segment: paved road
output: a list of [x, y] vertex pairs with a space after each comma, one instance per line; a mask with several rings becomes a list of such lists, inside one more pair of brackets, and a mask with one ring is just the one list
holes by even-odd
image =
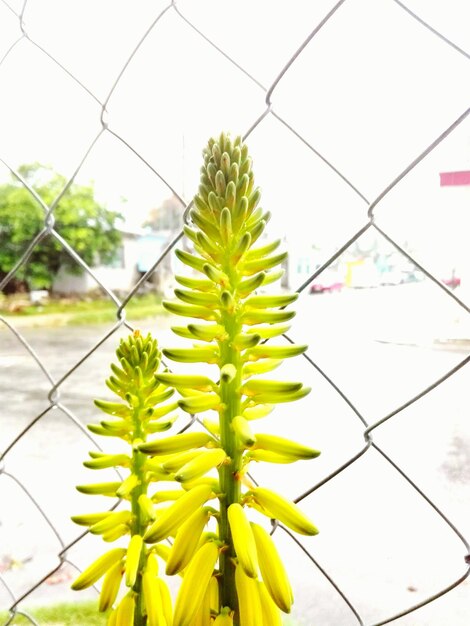
[[[368, 625], [376, 623], [449, 585], [465, 572], [465, 547], [438, 515], [373, 448], [349, 468], [303, 501], [302, 505], [322, 531], [318, 537], [306, 539], [304, 545], [335, 580]], [[370, 425], [380, 420], [459, 363], [467, 354], [462, 344], [435, 349], [433, 338], [444, 339], [458, 319], [457, 310], [445, 304], [429, 308], [434, 299], [420, 291], [391, 290], [302, 297], [291, 333], [294, 339], [309, 342], [309, 356], [335, 381]], [[469, 385], [465, 367], [443, 385], [375, 430], [374, 441], [437, 503], [463, 533], [470, 537], [469, 495], [470, 467]], [[294, 497], [312, 487], [364, 448], [363, 427], [359, 418], [318, 372], [301, 359], [283, 365], [283, 377], [306, 380], [314, 390], [301, 404], [283, 407], [259, 424], [260, 430], [280, 433], [322, 449], [320, 459], [291, 466], [258, 466], [252, 471], [258, 481]], [[43, 508], [65, 544], [77, 536], [77, 530], [69, 521], [70, 514], [91, 509], [90, 498], [74, 493], [73, 485], [90, 480], [89, 472], [80, 465], [91, 445], [68, 416], [58, 409], [49, 412], [35, 424], [5, 458], [5, 470], [19, 480]], [[32, 558], [21, 567], [3, 573], [14, 594], [20, 595], [56, 564], [60, 542], [13, 479], [3, 475], [0, 484], [3, 505], [0, 514], [0, 562], [7, 566], [9, 556], [19, 561]], [[1, 395], [3, 399], [1, 411], [0, 449], [4, 449], [28, 423], [48, 407], [47, 394], [51, 384], [16, 339], [6, 331], [0, 333]], [[280, 547], [287, 559], [296, 595], [294, 621], [301, 625], [350, 626], [358, 623], [351, 611], [304, 554], [279, 532]], [[104, 326], [22, 330], [55, 380], [60, 379], [108, 330]], [[117, 342], [115, 334], [60, 386], [61, 401], [82, 424], [97, 417], [90, 398], [107, 396], [103, 382]], [[408, 626], [465, 626], [468, 622], [468, 582], [439, 601], [399, 622]], [[43, 602], [71, 597], [66, 583], [43, 584], [30, 600]], [[150, 327], [165, 345], [176, 343], [168, 328], [168, 319], [144, 324], [143, 331]], [[75, 562], [85, 565], [96, 544], [90, 538], [69, 552]], [[11, 603], [6, 591], [0, 586], [0, 607]], [[94, 511], [104, 504], [95, 502]]]

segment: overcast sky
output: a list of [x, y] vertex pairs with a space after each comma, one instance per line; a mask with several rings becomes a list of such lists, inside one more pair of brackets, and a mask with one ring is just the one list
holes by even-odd
[[[393, 0], [347, 0], [287, 71], [272, 93], [272, 109], [347, 176], [367, 199], [372, 201], [391, 180], [470, 105], [470, 62], [415, 22]], [[29, 0], [23, 17], [29, 38], [49, 52], [95, 96], [97, 101], [25, 37], [16, 44], [0, 66], [0, 157], [15, 167], [24, 162], [41, 161], [70, 176], [99, 132], [101, 105], [137, 42], [168, 3], [156, 0]], [[265, 91], [206, 42], [171, 7], [152, 30], [114, 89], [107, 106], [109, 127], [123, 138], [189, 201], [198, 183], [202, 147], [210, 136], [224, 129], [236, 134], [246, 132], [265, 109]], [[274, 212], [272, 228], [305, 243], [314, 237], [331, 246], [365, 222], [366, 204], [273, 116], [267, 116], [248, 139], [255, 161], [255, 175], [263, 190], [264, 206]], [[244, 0], [233, 2], [216, 0], [178, 1], [179, 11], [267, 89], [291, 56], [335, 3], [331, 0]], [[77, 176], [80, 182], [94, 181], [98, 196], [112, 208], [123, 210], [130, 226], [138, 226], [149, 211], [171, 192], [135, 155], [110, 133], [103, 133]], [[465, 122], [377, 208], [377, 215], [385, 224], [416, 234], [439, 190], [439, 170], [470, 168], [470, 122]], [[470, 3], [466, 0], [406, 0], [406, 5], [463, 48], [470, 48]], [[0, 59], [21, 36], [18, 17], [24, 2], [0, 0]], [[309, 228], [299, 227], [308, 216]], [[443, 215], [436, 217], [438, 228]]]

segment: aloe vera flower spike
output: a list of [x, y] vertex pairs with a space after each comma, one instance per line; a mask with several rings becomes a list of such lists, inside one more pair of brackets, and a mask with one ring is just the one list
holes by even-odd
[[[301, 383], [270, 380], [259, 376], [274, 370], [284, 359], [303, 354], [306, 345], [273, 345], [264, 341], [280, 336], [290, 328], [286, 323], [296, 314], [284, 308], [297, 299], [298, 294], [259, 293], [259, 289], [278, 280], [283, 275], [279, 267], [286, 257], [286, 253], [275, 253], [281, 241], [259, 244], [270, 215], [259, 207], [260, 191], [255, 187], [251, 158], [240, 136], [233, 140], [223, 132], [218, 139], [211, 139], [203, 152], [204, 162], [201, 172], [201, 182], [189, 215], [192, 223], [183, 229], [193, 248], [193, 252], [175, 250], [179, 260], [196, 272], [197, 277], [175, 276], [181, 287], [174, 290], [177, 300], [162, 302], [169, 312], [194, 319], [184, 327], [173, 327], [177, 335], [193, 340], [193, 348], [163, 349], [164, 356], [177, 362], [215, 364], [219, 370], [218, 382], [201, 375], [157, 375], [157, 379], [174, 386], [183, 395], [178, 405], [190, 414], [217, 410], [219, 423], [203, 419], [214, 440], [211, 446], [221, 448], [225, 454], [201, 457], [190, 462], [191, 468], [211, 466], [214, 457], [219, 478], [218, 544], [220, 548], [214, 576], [218, 581], [219, 592], [215, 607], [207, 597], [212, 586], [205, 575], [202, 588], [198, 590], [199, 606], [184, 585], [176, 600], [174, 626], [190, 626], [195, 619], [205, 623], [218, 616], [220, 622], [232, 621], [235, 626], [271, 625], [271, 617], [279, 611], [289, 612], [293, 599], [287, 577], [273, 543], [248, 521], [244, 508], [253, 507], [269, 518], [277, 517], [297, 532], [312, 536], [318, 531], [297, 506], [269, 489], [246, 488], [244, 478], [250, 462], [288, 463], [317, 457], [319, 452], [302, 444], [264, 433], [257, 434], [252, 428], [253, 421], [268, 415], [275, 404], [302, 399], [310, 390]], [[187, 469], [179, 473], [184, 486]], [[215, 480], [202, 475], [200, 481]]]

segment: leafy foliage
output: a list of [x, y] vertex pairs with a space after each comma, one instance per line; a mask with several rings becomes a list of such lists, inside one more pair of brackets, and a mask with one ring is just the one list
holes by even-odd
[[[116, 228], [116, 221], [121, 215], [102, 206], [95, 200], [93, 187], [72, 184], [60, 201], [54, 212], [55, 223], [54, 228], [90, 266], [99, 262], [107, 263], [112, 260], [121, 241], [121, 234]], [[0, 277], [4, 277], [14, 266], [29, 244], [45, 227], [45, 216], [43, 208], [23, 184], [12, 176], [10, 181], [0, 186]], [[65, 250], [59, 241], [50, 232], [34, 248], [27, 264], [21, 267], [15, 275], [15, 279], [6, 289], [11, 291], [23, 284], [27, 288], [49, 288], [60, 267], [64, 267], [73, 273], [80, 273], [81, 269]], [[32, 187], [48, 207], [52, 204], [66, 184], [66, 178], [37, 163], [30, 165], [22, 165], [18, 171], [28, 184]]]

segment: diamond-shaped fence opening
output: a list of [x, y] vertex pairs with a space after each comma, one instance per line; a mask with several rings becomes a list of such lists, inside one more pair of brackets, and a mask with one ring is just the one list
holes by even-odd
[[[440, 168], [464, 169], [468, 158], [470, 55], [462, 29], [470, 16], [464, 2], [447, 11], [442, 3], [389, 0], [298, 2], [169, 2], [73, 3], [1, 0], [0, 5], [0, 164], [25, 187], [43, 215], [42, 227], [22, 246], [11, 272], [2, 279], [2, 288], [26, 271], [33, 252], [43, 239], [53, 238], [115, 309], [115, 321], [101, 327], [63, 327], [52, 332], [23, 326], [18, 316], [2, 316], [0, 363], [4, 368], [0, 470], [0, 599], [4, 625], [23, 615], [32, 624], [39, 624], [30, 606], [70, 598], [69, 582], [95, 548], [96, 538], [78, 533], [69, 520], [80, 500], [72, 487], [79, 479], [83, 450], [97, 445], [83, 425], [94, 418], [91, 399], [105, 393], [102, 383], [117, 340], [132, 328], [132, 300], [169, 266], [182, 232], [175, 231], [147, 256], [147, 262], [123, 289], [88, 264], [55, 223], [55, 213], [72, 183], [92, 180], [137, 224], [145, 217], [141, 208], [164, 193], [180, 202], [182, 227], [198, 177], [200, 148], [211, 135], [225, 129], [249, 139], [265, 207], [273, 211], [270, 233], [281, 238], [291, 252], [286, 275], [290, 287], [299, 290], [299, 313], [285, 341], [300, 340], [311, 345], [296, 373], [315, 387], [299, 415], [283, 407], [272, 418], [273, 433], [290, 433], [324, 452], [313, 469], [255, 468], [253, 477], [275, 485], [311, 513], [322, 532], [317, 538], [298, 540], [280, 525], [274, 530], [290, 570], [296, 597], [292, 623], [353, 626], [467, 624], [469, 566], [468, 509], [470, 462], [466, 388], [470, 310], [464, 290], [454, 291], [452, 265], [468, 266], [467, 240], [470, 203], [450, 188], [445, 200], [434, 201]], [[48, 204], [17, 170], [20, 163], [37, 161], [37, 155], [60, 165], [67, 178], [63, 190]], [[401, 277], [389, 270], [387, 287], [380, 287], [376, 267], [368, 259], [403, 267], [417, 282], [402, 285]], [[165, 344], [169, 338], [169, 320], [143, 322]], [[334, 287], [339, 265], [347, 267], [345, 282], [353, 288], [336, 295]]]

